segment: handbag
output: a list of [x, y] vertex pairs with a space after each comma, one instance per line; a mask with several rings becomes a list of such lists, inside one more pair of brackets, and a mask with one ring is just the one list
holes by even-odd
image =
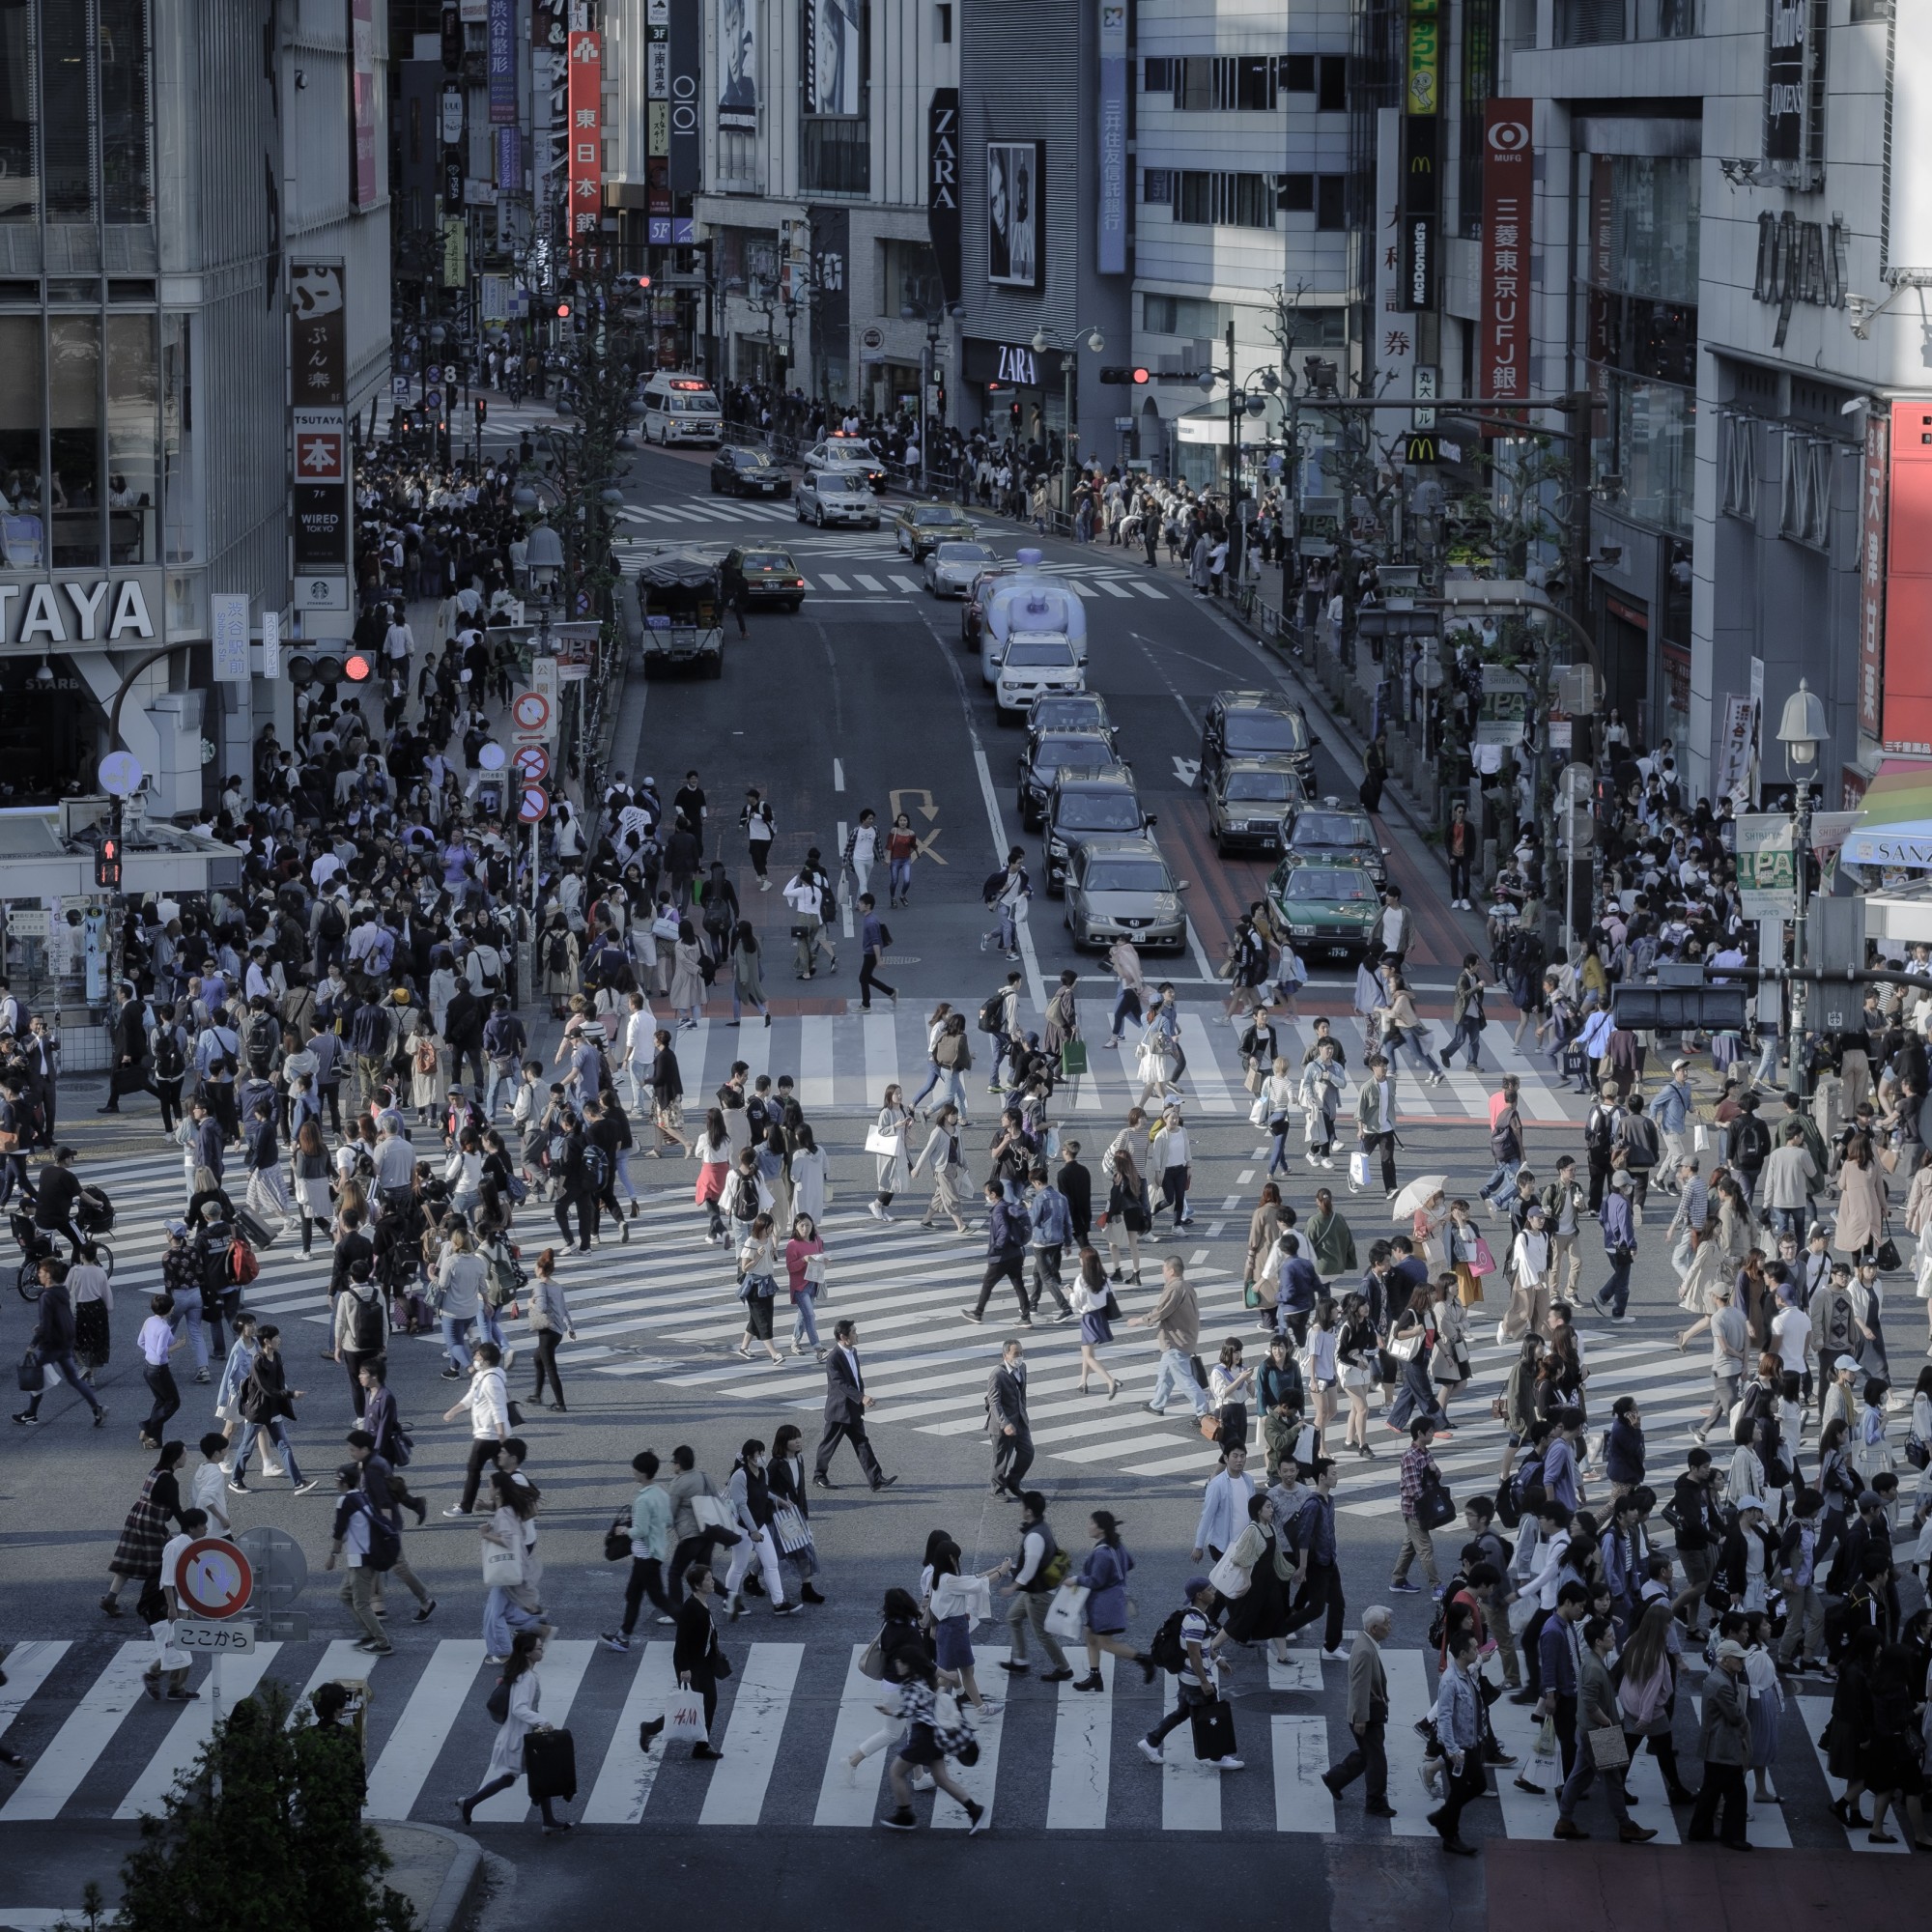
[[867, 1130], [865, 1142], [865, 1152], [885, 1157], [894, 1157], [900, 1151], [898, 1135], [875, 1125]]
[[1399, 1362], [1407, 1362], [1417, 1358], [1423, 1347], [1424, 1333], [1419, 1327], [1392, 1336], [1384, 1346], [1383, 1351]]
[[1708, 1151], [1710, 1145], [1710, 1137], [1708, 1125], [1701, 1121], [1691, 1123], [1691, 1143], [1692, 1151], [1698, 1152]]
[[1495, 1272], [1496, 1263], [1485, 1237], [1479, 1235], [1475, 1238], [1472, 1258], [1467, 1264], [1473, 1276], [1480, 1278]]
[[869, 1680], [876, 1682], [883, 1680], [885, 1675], [885, 1662], [881, 1633], [867, 1647], [860, 1659], [858, 1666], [861, 1674]]
[[604, 1541], [604, 1556], [607, 1561], [615, 1562], [622, 1560], [631, 1554], [630, 1516], [627, 1511], [618, 1515], [605, 1534]]
[[780, 1553], [786, 1556], [796, 1555], [813, 1548], [809, 1522], [793, 1503], [781, 1503], [775, 1507], [772, 1528]]
[[1231, 1705], [1217, 1697], [1208, 1702], [1193, 1705], [1190, 1714], [1190, 1727], [1195, 1758], [1199, 1761], [1215, 1761], [1235, 1755], [1236, 1742], [1234, 1717]]
[[485, 1540], [481, 1545], [482, 1579], [485, 1587], [513, 1587], [521, 1585], [525, 1579], [523, 1550]]
[[1366, 1151], [1356, 1151], [1350, 1154], [1350, 1179], [1351, 1186], [1359, 1189], [1368, 1187], [1371, 1183], [1372, 1174], [1370, 1157]]
[[724, 1499], [714, 1494], [700, 1493], [689, 1498], [692, 1514], [699, 1528], [728, 1530], [734, 1526], [729, 1507]]
[[1882, 1272], [1898, 1271], [1902, 1266], [1902, 1260], [1895, 1241], [1888, 1236], [1878, 1247], [1875, 1258], [1879, 1268]]
[[1218, 1413], [1211, 1409], [1198, 1417], [1198, 1428], [1204, 1439], [1213, 1442], [1218, 1442], [1221, 1432], [1221, 1425]]
[[1534, 1742], [1533, 1755], [1538, 1759], [1554, 1760], [1557, 1755], [1558, 1742], [1552, 1717], [1548, 1716], [1543, 1719]]
[[1060, 1070], [1063, 1077], [1071, 1078], [1086, 1075], [1089, 1070], [1088, 1043], [1078, 1038], [1070, 1038], [1063, 1042], [1060, 1055]]
[[683, 1742], [701, 1743], [707, 1741], [708, 1731], [704, 1717], [704, 1703], [701, 1694], [692, 1689], [678, 1688], [667, 1701], [664, 1736], [668, 1743]]
[[1111, 1322], [1123, 1319], [1122, 1308], [1110, 1286], [1102, 1312], [1103, 1319]]
[[1457, 1507], [1450, 1492], [1439, 1477], [1432, 1473], [1426, 1473], [1416, 1501], [1415, 1520], [1424, 1529], [1433, 1531], [1453, 1521], [1457, 1514]]
[[1630, 1760], [1627, 1737], [1620, 1727], [1612, 1725], [1587, 1731], [1585, 1735], [1596, 1768], [1601, 1771], [1618, 1770], [1628, 1765]]
[[17, 1383], [22, 1392], [33, 1394], [43, 1392], [45, 1380], [45, 1373], [37, 1350], [29, 1346], [22, 1359], [17, 1372]]
[[1249, 1124], [1258, 1129], [1264, 1129], [1268, 1122], [1268, 1105], [1265, 1095], [1260, 1095], [1254, 1101], [1248, 1113]]
[[1234, 1563], [1230, 1555], [1224, 1554], [1213, 1566], [1208, 1575], [1208, 1580], [1223, 1598], [1232, 1601], [1244, 1596], [1252, 1584], [1252, 1573]]
[[1085, 1607], [1091, 1593], [1087, 1585], [1067, 1581], [1058, 1588], [1044, 1617], [1043, 1626], [1046, 1633], [1064, 1641], [1078, 1642], [1085, 1638]]

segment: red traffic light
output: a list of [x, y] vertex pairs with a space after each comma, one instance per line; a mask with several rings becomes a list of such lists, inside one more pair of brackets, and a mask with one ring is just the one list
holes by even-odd
[[1146, 367], [1134, 367], [1131, 372], [1131, 381], [1136, 385], [1143, 385], [1151, 382], [1151, 373]]
[[348, 681], [358, 683], [367, 681], [371, 675], [372, 666], [366, 655], [355, 651], [346, 658], [343, 664], [343, 675]]
[[641, 291], [648, 291], [652, 284], [652, 278], [648, 274], [638, 277], [638, 288]]
[[556, 306], [555, 314], [558, 320], [566, 320], [570, 318], [572, 312], [570, 303], [566, 301], [559, 301]]
[[110, 836], [103, 839], [97, 855], [95, 869], [96, 887], [118, 890], [122, 879], [121, 846], [118, 838]]

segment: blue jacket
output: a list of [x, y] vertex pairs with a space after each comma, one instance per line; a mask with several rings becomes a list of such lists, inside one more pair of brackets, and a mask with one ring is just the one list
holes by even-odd
[[1643, 1481], [1645, 1465], [1645, 1446], [1641, 1429], [1619, 1415], [1610, 1424], [1605, 1442], [1605, 1474], [1610, 1483], [1634, 1487]]
[[1627, 1192], [1618, 1187], [1605, 1190], [1601, 1211], [1603, 1238], [1606, 1255], [1613, 1256], [1619, 1247], [1635, 1248], [1634, 1228], [1630, 1198]]
[[989, 1215], [986, 1252], [989, 1259], [1000, 1260], [1012, 1255], [1024, 1249], [1029, 1223], [1023, 1208], [1003, 1199], [992, 1204]]
[[1038, 1190], [1029, 1201], [1029, 1213], [1034, 1243], [1043, 1246], [1065, 1246], [1072, 1237], [1071, 1218], [1066, 1199], [1058, 1189], [1049, 1185]]
[[1103, 1633], [1122, 1632], [1127, 1626], [1126, 1577], [1133, 1567], [1133, 1560], [1127, 1550], [1101, 1543], [1094, 1545], [1083, 1564], [1078, 1579], [1091, 1593], [1084, 1608], [1090, 1629]]
[[1674, 1078], [1660, 1091], [1651, 1106], [1651, 1114], [1661, 1132], [1681, 1133], [1684, 1129], [1691, 1102], [1691, 1096], [1689, 1089]]
[[1280, 1307], [1290, 1313], [1301, 1313], [1313, 1310], [1321, 1294], [1321, 1278], [1313, 1264], [1303, 1254], [1296, 1254], [1286, 1263], [1282, 1274]]
[[1577, 1678], [1573, 1642], [1575, 1628], [1553, 1613], [1545, 1623], [1539, 1640], [1539, 1652], [1542, 1679], [1546, 1690], [1559, 1696], [1576, 1696], [1577, 1690]]

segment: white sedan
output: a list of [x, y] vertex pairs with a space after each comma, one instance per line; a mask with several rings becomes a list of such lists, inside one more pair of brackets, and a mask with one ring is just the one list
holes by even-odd
[[841, 470], [862, 474], [873, 490], [883, 490], [887, 481], [886, 469], [864, 438], [836, 434], [822, 440], [809, 450], [803, 461], [808, 473]]
[[925, 556], [923, 569], [926, 592], [936, 597], [965, 597], [981, 572], [997, 561], [996, 554], [986, 545], [973, 541], [948, 541], [937, 546]]
[[794, 488], [796, 519], [824, 527], [831, 526], [881, 528], [880, 503], [858, 471], [808, 471]]

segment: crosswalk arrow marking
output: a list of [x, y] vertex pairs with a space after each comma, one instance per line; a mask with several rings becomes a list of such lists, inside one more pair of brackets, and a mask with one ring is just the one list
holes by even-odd
[[1191, 788], [1198, 782], [1201, 766], [1199, 760], [1184, 758], [1179, 755], [1174, 755], [1173, 762], [1177, 779], [1183, 786]]

